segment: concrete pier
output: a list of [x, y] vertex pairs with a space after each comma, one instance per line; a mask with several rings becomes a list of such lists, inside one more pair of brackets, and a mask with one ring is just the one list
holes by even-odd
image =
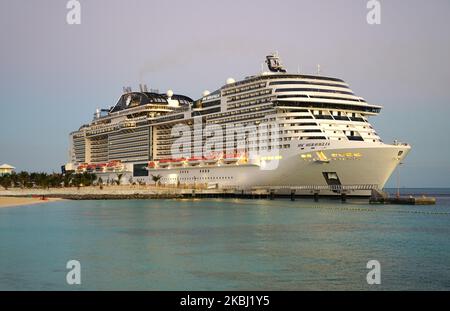
[[[117, 199], [144, 199], [193, 198], [197, 199], [202, 198], [225, 198], [258, 199], [274, 200], [277, 198], [284, 198], [294, 202], [297, 198], [306, 197], [312, 198], [315, 202], [319, 202], [319, 197], [339, 199], [343, 202], [345, 202], [354, 196], [354, 190], [368, 190], [372, 189], [372, 195], [369, 203], [390, 204], [435, 204], [436, 199], [427, 197], [390, 197], [381, 191], [375, 189], [374, 185], [348, 185], [334, 186], [273, 187], [238, 188], [240, 187], [216, 188], [212, 189], [197, 187], [195, 189], [186, 187], [152, 186], [153, 185], [139, 186], [121, 185], [119, 186], [89, 187], [49, 188], [51, 189], [29, 188], [24, 189], [16, 188], [11, 188], [7, 190], [0, 189], [0, 196], [15, 196], [22, 197], [35, 195], [44, 196], [51, 198], [62, 198], [78, 200]], [[370, 195], [370, 191], [366, 197], [367, 199]]]
[[372, 204], [391, 204], [412, 205], [432, 205], [436, 204], [436, 198], [432, 197], [415, 197], [409, 196], [411, 197], [397, 197], [375, 198], [370, 198], [369, 202]]
[[381, 191], [377, 191], [373, 190], [370, 198], [369, 203], [374, 204], [391, 204], [414, 205], [432, 205], [436, 204], [436, 198], [432, 197], [425, 197], [427, 196], [417, 197], [409, 196], [407, 197], [403, 196], [399, 196], [391, 197], [386, 193]]

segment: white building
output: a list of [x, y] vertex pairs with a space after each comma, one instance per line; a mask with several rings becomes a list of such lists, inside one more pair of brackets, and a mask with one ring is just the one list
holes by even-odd
[[0, 175], [10, 174], [14, 171], [15, 167], [12, 166], [7, 164], [4, 164], [0, 166]]

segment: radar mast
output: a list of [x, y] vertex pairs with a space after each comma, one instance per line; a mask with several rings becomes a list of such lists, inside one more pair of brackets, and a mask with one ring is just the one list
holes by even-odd
[[266, 58], [266, 63], [268, 67], [271, 72], [286, 72], [286, 71], [281, 63], [278, 53], [274, 53], [270, 55], [267, 55]]

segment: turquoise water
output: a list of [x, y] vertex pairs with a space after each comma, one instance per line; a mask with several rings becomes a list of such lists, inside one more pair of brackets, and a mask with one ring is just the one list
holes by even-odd
[[[450, 191], [440, 189], [436, 206], [418, 206], [370, 205], [364, 200], [350, 200], [344, 204], [339, 201], [323, 199], [316, 203], [312, 199], [282, 200], [235, 200], [231, 199], [104, 201], [64, 201], [45, 204], [0, 209], [0, 290], [278, 290], [450, 290]], [[81, 263], [81, 285], [67, 285], [66, 280], [66, 262], [73, 258]], [[366, 263], [373, 258], [381, 263], [381, 285], [368, 285], [366, 281]]]

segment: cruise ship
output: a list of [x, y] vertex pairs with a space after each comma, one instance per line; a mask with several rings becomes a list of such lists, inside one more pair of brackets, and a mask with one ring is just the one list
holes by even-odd
[[107, 109], [97, 109], [91, 122], [82, 126], [70, 134], [70, 161], [65, 167], [66, 171], [96, 173], [105, 183], [119, 179], [123, 183], [158, 184], [176, 187], [201, 187], [222, 189], [267, 189], [279, 193], [296, 191], [299, 195], [317, 193], [331, 195], [346, 193], [350, 195], [369, 195], [372, 189], [382, 189], [392, 173], [410, 151], [410, 145], [396, 141], [392, 144], [385, 144], [369, 122], [369, 118], [380, 114], [381, 106], [368, 103], [362, 97], [355, 95], [347, 83], [340, 79], [321, 75], [297, 74], [286, 72], [277, 53], [266, 56], [267, 70], [237, 81], [229, 77], [223, 86], [212, 92], [206, 91], [196, 100], [169, 90], [165, 93], [147, 89], [146, 85], [140, 85], [140, 91], [134, 91], [126, 87], [115, 105]]

